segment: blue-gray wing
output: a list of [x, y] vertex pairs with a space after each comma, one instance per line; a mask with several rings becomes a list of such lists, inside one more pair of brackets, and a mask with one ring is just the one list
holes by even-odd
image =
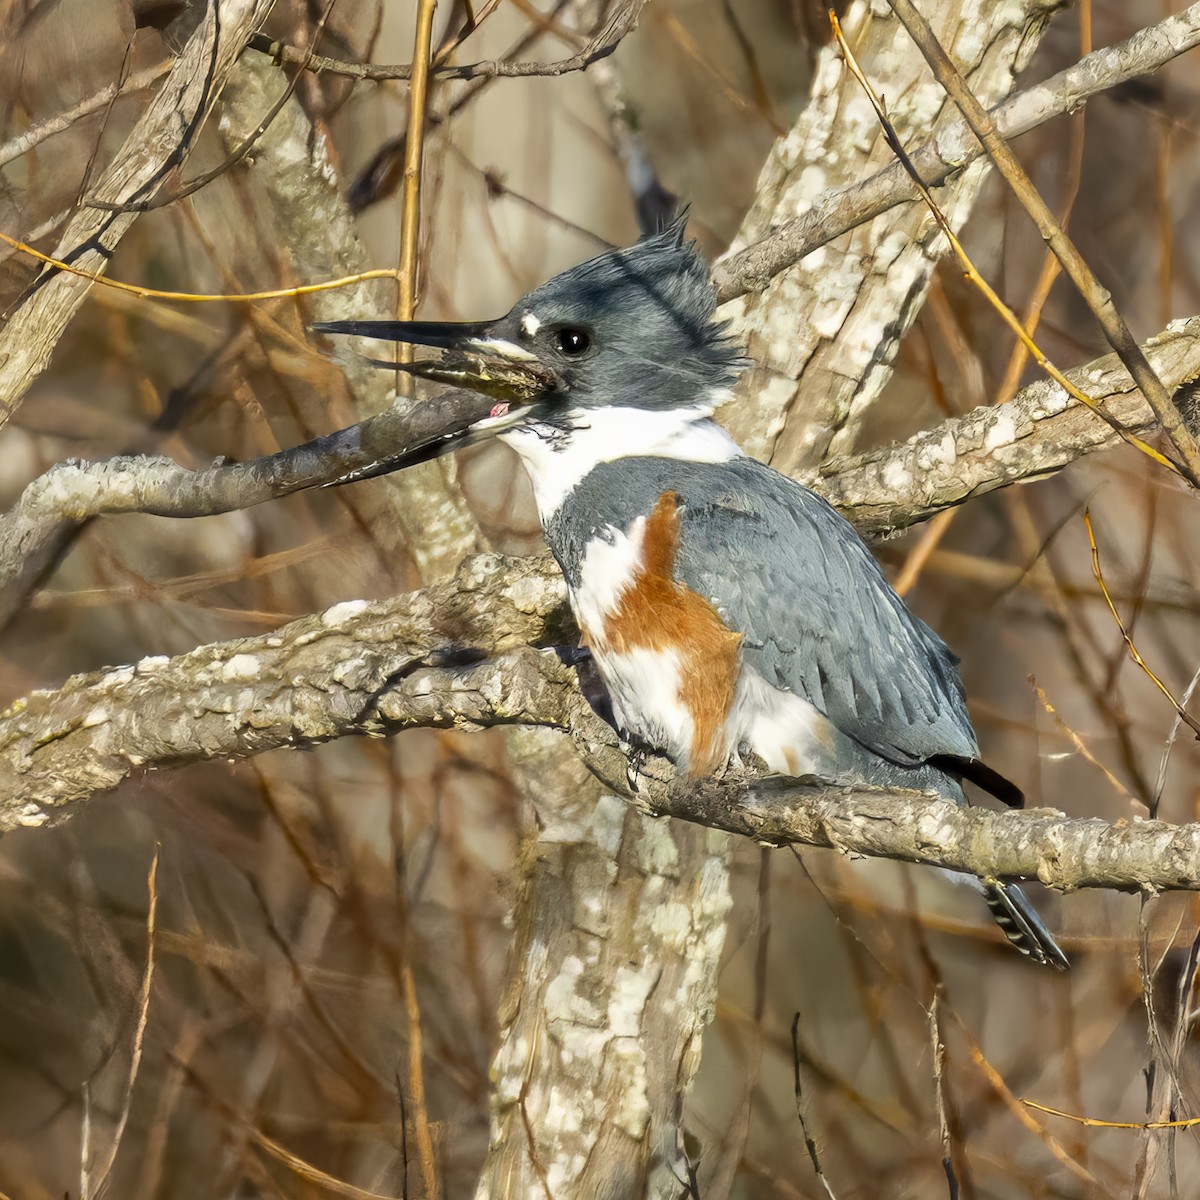
[[682, 527], [676, 570], [683, 583], [712, 601], [727, 625], [744, 635], [743, 660], [772, 684], [805, 697], [847, 735], [889, 761], [908, 766], [942, 754], [970, 760], [979, 754], [954, 656], [936, 634], [906, 608], [853, 528], [821, 498], [775, 471], [747, 458], [720, 464], [674, 464], [672, 487], [680, 496]]

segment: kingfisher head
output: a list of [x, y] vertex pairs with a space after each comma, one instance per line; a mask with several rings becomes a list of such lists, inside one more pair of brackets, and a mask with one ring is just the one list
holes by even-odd
[[683, 219], [628, 248], [610, 251], [561, 273], [521, 299], [504, 317], [480, 323], [341, 321], [314, 325], [319, 331], [357, 335], [437, 349], [441, 356], [401, 367], [414, 374], [484, 393], [498, 400], [490, 416], [437, 443], [438, 453], [496, 434], [526, 461], [545, 518], [548, 499], [596, 462], [633, 455], [662, 453], [679, 455], [727, 394], [743, 362], [738, 349], [714, 318], [716, 301], [707, 266], [693, 243], [685, 242]]

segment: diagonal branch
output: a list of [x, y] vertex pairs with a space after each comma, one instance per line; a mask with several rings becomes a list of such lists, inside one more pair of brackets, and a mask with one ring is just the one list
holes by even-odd
[[642, 768], [634, 794], [626, 781], [627, 760], [613, 730], [589, 709], [572, 670], [555, 651], [529, 645], [567, 636], [562, 582], [544, 561], [481, 556], [466, 561], [456, 581], [381, 603], [346, 603], [264, 635], [72, 679], [57, 692], [34, 693], [0, 716], [0, 831], [63, 818], [66, 808], [139, 772], [221, 757], [235, 759], [355, 734], [376, 736], [410, 728], [477, 729], [500, 725], [537, 725], [568, 732], [588, 766], [606, 786], [651, 815], [668, 815], [769, 843], [822, 846], [848, 853], [918, 862], [985, 876], [1029, 876], [1055, 888], [1200, 889], [1200, 824], [1177, 826], [1155, 821], [1124, 823], [1071, 819], [1051, 810], [1000, 813], [956, 806], [919, 792], [837, 788], [810, 781], [736, 775], [698, 783], [674, 778], [670, 763], [654, 757]]
[[410, 461], [422, 448], [432, 446], [461, 426], [487, 416], [494, 401], [477, 393], [449, 390], [414, 406], [390, 409], [350, 427], [279, 452], [242, 463], [217, 463], [195, 471], [163, 456], [127, 456], [92, 462], [69, 460], [55, 465], [27, 487], [13, 508], [0, 518], [0, 614], [9, 611], [8, 597], [23, 595], [28, 577], [44, 569], [44, 551], [58, 543], [65, 523], [76, 526], [99, 515], [133, 512], [188, 518], [238, 510], [305, 490], [386, 472], [390, 463]]
[[[899, 443], [822, 464], [819, 473], [802, 477], [802, 481], [825, 496], [866, 538], [879, 537], [927, 519], [935, 513], [1012, 484], [1047, 477], [1091, 453], [1123, 444], [1117, 433], [1088, 409], [1072, 400], [1051, 380], [1031, 383], [1006, 404], [980, 407]], [[1116, 355], [1111, 354], [1065, 373], [1128, 431], [1149, 433], [1157, 421]], [[1176, 396], [1188, 395], [1200, 369], [1200, 317], [1176, 322], [1143, 347], [1155, 369]]]
[[[1200, 44], [1200, 2], [1138, 32], [1122, 43], [1093, 52], [1071, 67], [997, 105], [991, 115], [1001, 136], [1010, 140], [1060, 115], [1075, 112], [1093, 96], [1140, 76], [1155, 73], [1168, 62]], [[775, 228], [769, 235], [723, 260], [714, 268], [713, 277], [722, 303], [762, 290], [769, 280], [824, 244], [899, 205], [918, 198], [900, 163], [894, 163], [861, 182], [823, 195], [799, 216]], [[928, 186], [943, 185], [985, 154], [965, 121], [960, 121], [909, 155]]]
[[[12, 509], [0, 518], [0, 610], [4, 595], [18, 591], [29, 564], [38, 564], [41, 548], [56, 536], [64, 520], [80, 523], [99, 515], [132, 512], [188, 518], [240, 509], [308, 489], [383, 473], [488, 413], [493, 400], [475, 393], [449, 389], [408, 408], [389, 410], [343, 430], [256, 460], [192, 470], [164, 457], [125, 457], [90, 463], [75, 461], [59, 463], [28, 486]], [[1031, 384], [1005, 405], [980, 408], [896, 444], [850, 458], [829, 461], [802, 481], [824, 495], [867, 537], [880, 536], [925, 520], [935, 513], [1010, 484], [1047, 476], [1085, 455], [1121, 443], [1111, 428], [1049, 381]], [[1126, 429], [1148, 431], [1155, 421], [1116, 356], [1111, 355], [1069, 371]], [[1146, 344], [1146, 353], [1170, 388], [1177, 389], [1200, 374], [1200, 319], [1177, 322]]]
[[1106, 338], [1133, 377], [1183, 461], [1184, 471], [1194, 486], [1200, 486], [1200, 449], [1172, 402], [1170, 394], [1155, 373], [1114, 304], [1110, 293], [1100, 282], [1071, 239], [1051, 212], [982, 104], [977, 99], [930, 26], [910, 0], [889, 0], [891, 7], [917, 45], [937, 79], [958, 106], [969, 126], [985, 147], [990, 158], [1032, 220], [1095, 317]]

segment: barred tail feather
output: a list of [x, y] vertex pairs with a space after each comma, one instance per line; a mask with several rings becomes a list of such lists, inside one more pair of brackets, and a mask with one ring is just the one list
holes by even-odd
[[1060, 970], [1067, 970], [1071, 964], [1021, 890], [1017, 886], [993, 880], [984, 880], [983, 885], [985, 900], [996, 922], [1006, 937], [1020, 952], [1036, 962]]

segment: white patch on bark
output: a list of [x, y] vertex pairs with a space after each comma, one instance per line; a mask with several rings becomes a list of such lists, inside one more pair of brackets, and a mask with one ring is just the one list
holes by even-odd
[[342, 624], [354, 619], [369, 607], [369, 603], [364, 600], [353, 600], [339, 603], [332, 606], [323, 613], [321, 618], [322, 624], [328, 627]]
[[998, 411], [985, 434], [983, 448], [986, 452], [990, 452], [1000, 447], [1007, 446], [1013, 442], [1016, 436], [1016, 428], [1013, 418], [1010, 414]]
[[237, 681], [251, 681], [257, 678], [261, 671], [261, 663], [257, 656], [246, 654], [236, 654], [225, 663], [222, 672], [223, 679], [230, 682]]

